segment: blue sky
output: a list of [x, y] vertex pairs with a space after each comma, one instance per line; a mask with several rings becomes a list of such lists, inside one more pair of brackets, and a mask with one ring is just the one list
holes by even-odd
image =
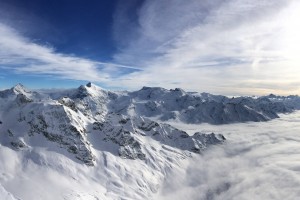
[[296, 0], [214, 0], [192, 0], [188, 1], [178, 0], [169, 1], [165, 0], [91, 0], [87, 1], [73, 0], [0, 0], [0, 88], [8, 88], [19, 82], [31, 88], [77, 87], [81, 84], [91, 81], [107, 89], [140, 89], [143, 85], [170, 88], [180, 87], [189, 91], [207, 92], [230, 95], [244, 95], [276, 93], [277, 94], [300, 94], [300, 59], [298, 55], [300, 40], [300, 25], [298, 21], [300, 17], [300, 2]]

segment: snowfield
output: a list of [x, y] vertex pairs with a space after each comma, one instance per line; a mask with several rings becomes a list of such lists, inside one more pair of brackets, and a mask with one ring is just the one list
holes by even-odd
[[200, 94], [186, 92], [180, 89], [170, 90], [146, 87], [134, 92], [111, 92], [89, 83], [76, 89], [53, 91], [31, 91], [21, 85], [0, 92], [0, 199], [9, 200], [69, 200], [150, 199], [201, 199], [205, 200], [222, 199], [296, 199], [299, 195], [299, 178], [300, 162], [299, 158], [300, 126], [300, 98], [296, 96], [283, 97], [272, 95], [254, 98], [248, 97], [231, 98], [204, 93]]

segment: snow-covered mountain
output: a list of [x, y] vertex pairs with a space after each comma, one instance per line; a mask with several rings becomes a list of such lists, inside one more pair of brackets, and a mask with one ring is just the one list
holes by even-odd
[[[77, 89], [57, 94], [40, 94], [36, 92], [32, 92], [20, 84], [11, 89], [0, 92], [2, 108], [1, 117], [1, 143], [17, 150], [24, 150], [39, 146], [49, 146], [44, 143], [51, 142], [55, 144], [52, 148], [53, 151], [57, 151], [57, 147], [66, 150], [66, 153], [74, 154], [75, 158], [88, 165], [94, 165], [95, 161], [95, 157], [92, 151], [92, 147], [98, 147], [102, 150], [111, 152], [112, 154], [119, 155], [124, 158], [136, 159], [138, 158], [143, 160], [147, 157], [153, 156], [152, 151], [147, 149], [147, 142], [144, 141], [144, 137], [178, 149], [198, 153], [208, 145], [221, 143], [225, 138], [219, 135], [196, 133], [191, 137], [185, 132], [165, 124], [160, 124], [145, 117], [149, 115], [145, 109], [146, 116], [139, 113], [130, 114], [130, 103], [127, 105], [127, 94], [118, 94], [103, 90], [96, 86], [90, 83], [85, 86], [81, 86]], [[121, 102], [122, 100], [125, 96], [125, 101]]]
[[[102, 199], [114, 199], [114, 195], [138, 199], [148, 198], [159, 189], [159, 185], [172, 168], [180, 169], [180, 160], [185, 159], [201, 152], [209, 146], [223, 143], [226, 138], [221, 134], [197, 132], [191, 135], [163, 122], [174, 121], [186, 123], [199, 123], [206, 122], [214, 124], [253, 121], [266, 121], [278, 117], [278, 113], [287, 113], [300, 108], [300, 98], [296, 96], [283, 97], [272, 95], [257, 98], [245, 97], [231, 98], [204, 93], [200, 94], [186, 92], [181, 89], [169, 90], [158, 88], [143, 87], [141, 90], [133, 92], [114, 92], [105, 90], [89, 82], [87, 85], [74, 89], [54, 91], [31, 91], [20, 84], [8, 90], [0, 91], [0, 147], [10, 149], [24, 162], [31, 162], [39, 166], [47, 166], [62, 173], [69, 170], [67, 163], [76, 163], [77, 169], [91, 171], [91, 168], [97, 169], [101, 175], [95, 179], [103, 188], [109, 188], [113, 191]], [[9, 188], [9, 178], [0, 175], [0, 183]], [[8, 199], [14, 197], [7, 191], [0, 185], [0, 194], [6, 195]], [[28, 194], [20, 199], [32, 199], [32, 195]], [[69, 199], [61, 196], [55, 199]], [[126, 178], [126, 184], [121, 184]], [[82, 171], [81, 175], [88, 174]], [[80, 165], [88, 167], [83, 169]], [[8, 170], [4, 167], [0, 169]]]

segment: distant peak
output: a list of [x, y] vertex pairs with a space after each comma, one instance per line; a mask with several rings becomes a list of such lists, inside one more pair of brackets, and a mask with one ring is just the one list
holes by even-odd
[[90, 82], [89, 82], [85, 85], [81, 85], [77, 90], [77, 92], [76, 92], [74, 97], [77, 98], [82, 98], [80, 99], [90, 96], [98, 96], [98, 95], [103, 93], [105, 90], [98, 86]]
[[96, 89], [98, 90], [102, 90], [104, 89], [99, 86], [91, 82], [88, 82], [85, 86], [85, 87], [90, 88]]
[[141, 90], [147, 90], [151, 89], [151, 87], [143, 86]]
[[19, 83], [13, 87], [12, 90], [16, 93], [20, 94], [29, 93], [30, 92], [25, 86], [20, 83]]
[[165, 91], [167, 89], [160, 87], [153, 87], [143, 86], [141, 90], [161, 90]]
[[266, 97], [272, 98], [276, 98], [277, 96], [272, 93], [270, 94]]
[[169, 91], [179, 92], [183, 94], [186, 93], [183, 89], [179, 88], [175, 88], [174, 90], [172, 89]]
[[90, 82], [85, 85], [88, 87], [92, 87], [93, 84]]
[[13, 88], [25, 88], [25, 86], [20, 83], [16, 84]]
[[78, 88], [80, 89], [87, 90], [88, 88], [88, 90], [96, 88], [100, 88], [100, 87], [96, 85], [91, 82], [89, 82], [85, 85], [82, 85]]

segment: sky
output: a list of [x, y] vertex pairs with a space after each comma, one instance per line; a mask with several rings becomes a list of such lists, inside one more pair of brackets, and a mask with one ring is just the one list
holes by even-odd
[[300, 94], [300, 58], [298, 54], [300, 50], [300, 1], [296, 0], [186, 0], [91, 0], [87, 1], [73, 0], [0, 0], [0, 89], [8, 88], [20, 82], [30, 88], [62, 88], [77, 87], [88, 82], [92, 82], [106, 89], [116, 89], [135, 90], [145, 86], [172, 88], [181, 88], [187, 91], [206, 92], [227, 95], [261, 95], [273, 93], [283, 95]]

